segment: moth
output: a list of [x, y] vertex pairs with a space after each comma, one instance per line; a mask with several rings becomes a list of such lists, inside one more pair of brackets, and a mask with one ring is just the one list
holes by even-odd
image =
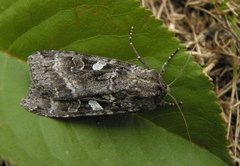
[[151, 69], [146, 65], [132, 43], [132, 35], [133, 27], [131, 27], [130, 37], [129, 35], [130, 44], [137, 57], [144, 67], [141, 67], [118, 60], [79, 53], [71, 51], [64, 51], [54, 50], [37, 52], [28, 57], [28, 62], [30, 69], [30, 75], [32, 82], [27, 96], [23, 99], [21, 104], [29, 111], [41, 115], [51, 117], [57, 117], [61, 118], [66, 117], [93, 116], [116, 114], [153, 110], [160, 105], [168, 103], [164, 99], [168, 93], [169, 89], [167, 85], [162, 78], [167, 65], [172, 58], [179, 50], [178, 48], [164, 64], [159, 73]]

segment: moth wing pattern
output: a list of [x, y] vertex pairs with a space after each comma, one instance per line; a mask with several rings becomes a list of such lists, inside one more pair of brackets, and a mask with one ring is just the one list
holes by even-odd
[[125, 113], [133, 112], [137, 112], [144, 108], [143, 104], [144, 105], [148, 104], [149, 105], [153, 105], [152, 100], [147, 100], [136, 102], [132, 105], [128, 104], [134, 101], [124, 100], [119, 100], [110, 102], [106, 100], [106, 101], [98, 99], [98, 98], [87, 99], [63, 100], [55, 100], [49, 96], [47, 95], [42, 95], [40, 91], [35, 87], [31, 87], [31, 89], [29, 92], [28, 96], [24, 98], [23, 102], [22, 100], [22, 105], [29, 110], [29, 111], [40, 115], [52, 117], [64, 117], [62, 118], [68, 117], [91, 116], [107, 115]]
[[[28, 109], [29, 111], [37, 114], [40, 115], [52, 117], [64, 117], [62, 118], [69, 117], [89, 116], [102, 115], [111, 114], [115, 113], [110, 110], [107, 110], [107, 108], [103, 109], [101, 106], [97, 108], [97, 103], [92, 103], [95, 104], [95, 108], [94, 105], [90, 106], [89, 103], [91, 104], [91, 101], [96, 101], [94, 100], [82, 100], [78, 99], [72, 100], [55, 100], [51, 97], [47, 95], [42, 95], [40, 91], [35, 87], [31, 87], [27, 97], [26, 96], [22, 102], [22, 105]], [[119, 113], [124, 113], [127, 111], [123, 111], [119, 110]]]
[[52, 51], [44, 51], [35, 53], [28, 58], [30, 69], [32, 84], [27, 97], [22, 101], [22, 105], [28, 110], [41, 115], [55, 117], [66, 117], [87, 116], [136, 112], [143, 110], [153, 110], [160, 102], [166, 94], [166, 86], [164, 82], [159, 82], [159, 74], [153, 70], [146, 69], [114, 59], [98, 57], [99, 56], [90, 56], [70, 51]]
[[28, 60], [31, 70], [31, 77], [34, 85], [46, 93], [50, 93], [56, 99], [62, 100], [88, 96], [94, 94], [104, 95], [118, 92], [123, 90], [134, 91], [133, 93], [141, 93], [141, 91], [137, 92], [137, 89], [133, 87], [136, 86], [140, 88], [138, 89], [144, 88], [148, 91], [143, 94], [138, 95], [151, 95], [158, 90], [158, 74], [154, 71], [145, 69], [117, 60], [93, 56], [89, 56], [70, 51], [69, 52], [63, 51], [42, 51], [44, 52], [39, 52], [30, 56]]

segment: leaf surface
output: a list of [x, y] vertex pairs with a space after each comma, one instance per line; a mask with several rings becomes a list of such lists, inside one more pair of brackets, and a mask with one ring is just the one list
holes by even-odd
[[[192, 143], [188, 139], [185, 125], [182, 116], [177, 108], [160, 108], [151, 112], [103, 117], [99, 126], [96, 117], [92, 117], [64, 120], [41, 117], [25, 111], [20, 105], [21, 98], [26, 95], [30, 82], [26, 60], [27, 56], [38, 50], [58, 49], [79, 51], [84, 53], [124, 60], [133, 63], [139, 63], [128, 44], [129, 27], [133, 25], [135, 29], [133, 41], [137, 49], [148, 65], [158, 71], [170, 54], [178, 48], [179, 44], [167, 30], [145, 10], [139, 7], [135, 1], [109, 1], [105, 0], [99, 1], [67, 0], [21, 0], [5, 2], [4, 9], [0, 9], [0, 48], [2, 52], [0, 58], [0, 131], [2, 135], [0, 139], [0, 155], [19, 165], [65, 165], [119, 165], [119, 163], [130, 165], [223, 165], [230, 162], [226, 149], [225, 134], [220, 116], [220, 110], [210, 84], [201, 72], [200, 68], [191, 60], [183, 67], [188, 58], [183, 49], [172, 61], [163, 78], [168, 84], [180, 74], [180, 78], [170, 87], [171, 94], [179, 101], [184, 102], [181, 106], [185, 118], [186, 118]], [[173, 101], [168, 96], [167, 101]]]

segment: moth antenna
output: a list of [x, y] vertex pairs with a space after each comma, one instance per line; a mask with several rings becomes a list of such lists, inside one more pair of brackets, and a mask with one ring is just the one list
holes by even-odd
[[178, 74], [172, 82], [168, 84], [169, 87], [173, 84], [179, 79], [187, 65], [190, 59], [190, 57], [189, 55], [183, 66], [180, 72], [179, 74], [178, 72]]
[[143, 60], [138, 52], [135, 47], [132, 41], [134, 28], [135, 27], [131, 26], [129, 36], [129, 44], [134, 52], [138, 60], [143, 64], [145, 68], [149, 69], [149, 66], [147, 65], [146, 64]]
[[160, 74], [161, 77], [165, 72], [166, 71], [166, 67], [167, 67], [169, 63], [175, 55], [179, 52], [180, 48], [176, 48], [178, 49], [174, 51], [176, 52], [173, 52], [168, 58], [168, 59], [163, 65], [161, 69], [159, 74]]
[[167, 94], [171, 97], [178, 108], [184, 121], [184, 123], [186, 127], [186, 131], [190, 142], [192, 142], [191, 137], [189, 131], [189, 130], [186, 119], [181, 108], [175, 98], [169, 93]]

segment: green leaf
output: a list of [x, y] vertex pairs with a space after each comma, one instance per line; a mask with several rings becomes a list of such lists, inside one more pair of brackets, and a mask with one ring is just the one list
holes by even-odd
[[143, 8], [138, 7], [138, 3], [130, 0], [120, 1], [121, 0], [111, 1], [103, 0], [99, 1], [63, 0], [23, 0], [4, 2], [6, 1], [0, 0], [0, 5], [3, 1], [5, 9], [0, 9], [0, 48], [4, 53], [0, 54], [0, 154], [4, 159], [8, 159], [18, 165], [77, 165], [124, 165], [223, 165], [230, 162], [226, 147], [225, 134], [220, 116], [220, 110], [210, 84], [201, 72], [200, 68], [191, 60], [183, 70], [183, 67], [189, 56], [182, 50], [173, 60], [164, 76], [165, 81], [169, 83], [180, 74], [180, 78], [170, 87], [171, 93], [177, 100], [183, 102], [181, 107], [188, 126], [192, 142], [188, 138], [183, 118], [177, 108], [161, 108], [157, 110], [145, 113], [121, 115], [103, 117], [99, 126], [97, 122], [97, 117], [92, 117], [60, 120], [37, 116], [24, 110], [20, 105], [21, 98], [26, 95], [30, 82], [26, 63], [17, 59], [25, 60], [27, 56], [38, 50], [49, 49], [56, 49], [73, 50], [96, 55], [114, 58], [138, 63], [128, 43], [128, 35], [130, 26], [135, 26], [134, 43], [139, 52], [150, 66], [158, 70], [170, 54], [180, 45], [168, 31]]
[[52, 119], [44, 117], [40, 117], [23, 110], [18, 104], [29, 86], [27, 65], [14, 59], [0, 53], [1, 84], [0, 113], [1, 126], [0, 127], [2, 135], [0, 138], [1, 146], [0, 144], [1, 153], [4, 154], [4, 158], [8, 158], [18, 165], [90, 165], [120, 165], [150, 165], [224, 165], [223, 161], [217, 157], [203, 149], [176, 135], [171, 133], [139, 115], [129, 115], [111, 116], [103, 118], [100, 125], [96, 123], [97, 117], [91, 117], [66, 120]]

